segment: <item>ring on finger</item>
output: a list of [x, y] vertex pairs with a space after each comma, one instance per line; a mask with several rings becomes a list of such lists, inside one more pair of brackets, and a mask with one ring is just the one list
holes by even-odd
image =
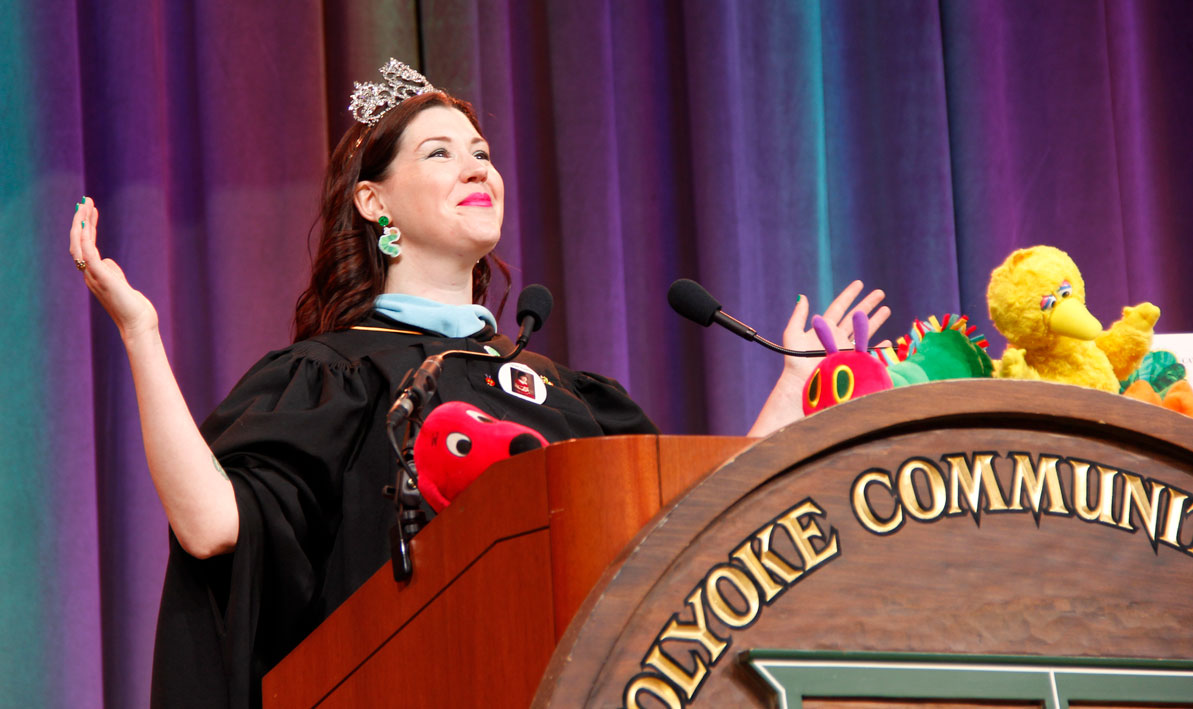
[[85, 271], [87, 267], [87, 264], [85, 260], [77, 259], [73, 262], [79, 271]]

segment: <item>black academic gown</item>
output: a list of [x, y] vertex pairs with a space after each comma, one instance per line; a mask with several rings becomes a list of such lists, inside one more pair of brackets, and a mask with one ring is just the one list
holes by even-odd
[[[472, 338], [449, 338], [421, 331], [377, 315], [358, 328], [322, 335], [268, 354], [250, 370], [200, 428], [233, 483], [241, 523], [235, 552], [203, 561], [186, 554], [172, 534], [154, 652], [152, 705], [163, 707], [255, 707], [260, 705], [262, 676], [389, 559], [388, 530], [394, 520], [393, 506], [381, 488], [396, 481], [396, 465], [383, 422], [404, 375], [430, 355], [450, 349], [513, 351], [512, 342], [487, 328]], [[433, 404], [462, 399], [496, 417], [530, 425], [550, 441], [609, 434], [658, 432], [616, 381], [566, 368], [526, 351], [517, 358], [547, 381], [547, 399], [540, 405], [508, 393], [498, 383], [498, 364], [447, 359]]]

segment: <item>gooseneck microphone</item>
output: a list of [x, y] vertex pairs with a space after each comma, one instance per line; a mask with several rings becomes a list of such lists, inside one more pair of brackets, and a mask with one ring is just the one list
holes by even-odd
[[511, 358], [523, 349], [530, 338], [530, 334], [539, 330], [553, 309], [553, 297], [549, 289], [540, 284], [533, 284], [523, 289], [518, 298], [517, 305], [516, 317], [520, 330], [515, 351]]
[[806, 357], [822, 357], [827, 355], [826, 350], [790, 350], [757, 335], [757, 331], [735, 318], [723, 312], [721, 304], [700, 284], [690, 279], [677, 279], [668, 290], [668, 302], [675, 311], [682, 316], [705, 327], [709, 326], [714, 322], [749, 341], [756, 342], [772, 350], [789, 356]]
[[422, 497], [418, 488], [418, 475], [397, 435], [398, 429], [409, 422], [404, 438], [408, 438], [416, 427], [411, 421], [412, 417], [424, 408], [435, 394], [445, 359], [452, 358], [504, 362], [514, 359], [525, 347], [532, 333], [540, 329], [553, 308], [553, 297], [545, 286], [534, 284], [522, 289], [517, 302], [517, 317], [520, 331], [514, 348], [507, 356], [464, 350], [450, 350], [427, 357], [418, 368], [408, 375], [399, 389], [400, 393], [386, 415], [387, 434], [397, 457], [400, 468], [396, 485], [385, 487], [384, 494], [393, 499], [398, 521], [390, 529], [390, 544], [393, 576], [396, 582], [404, 583], [413, 576], [413, 564], [409, 541], [426, 520], [421, 510]]
[[553, 309], [553, 297], [549, 289], [540, 284], [533, 284], [523, 289], [517, 301], [517, 318], [520, 329], [515, 348], [510, 354], [504, 356], [464, 350], [450, 350], [427, 357], [409, 379], [387, 414], [387, 425], [392, 429], [400, 425], [429, 402], [435, 393], [445, 359], [452, 358], [505, 362], [513, 359], [526, 347], [532, 333], [539, 330]]
[[714, 298], [709, 292], [698, 283], [689, 279], [678, 279], [670, 287], [668, 293], [668, 302], [675, 311], [686, 318], [706, 327], [715, 322], [747, 340], [753, 341], [757, 336], [756, 330], [723, 312], [721, 303]]

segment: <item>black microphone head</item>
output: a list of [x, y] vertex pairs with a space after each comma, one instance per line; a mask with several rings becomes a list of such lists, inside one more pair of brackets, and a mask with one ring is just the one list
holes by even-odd
[[531, 326], [531, 332], [536, 331], [540, 328], [552, 311], [553, 305], [553, 297], [549, 289], [540, 284], [533, 284], [524, 288], [519, 295], [517, 303], [517, 322], [521, 325], [526, 317], [533, 317], [534, 321]]
[[677, 313], [686, 318], [706, 327], [712, 323], [716, 313], [722, 309], [721, 304], [703, 287], [695, 281], [687, 279], [678, 279], [670, 287], [668, 293], [668, 302]]

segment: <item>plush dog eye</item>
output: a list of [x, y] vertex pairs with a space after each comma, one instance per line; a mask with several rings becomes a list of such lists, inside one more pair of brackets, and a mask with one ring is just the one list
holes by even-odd
[[1052, 309], [1055, 305], [1057, 300], [1055, 296], [1050, 294], [1044, 296], [1041, 302], [1041, 310], [1046, 311]]
[[449, 434], [446, 438], [445, 444], [447, 449], [451, 454], [461, 458], [467, 456], [470, 451], [472, 442], [469, 436], [463, 433], [454, 432]]
[[479, 423], [495, 423], [495, 420], [489, 417], [480, 411], [466, 410], [465, 413]]

